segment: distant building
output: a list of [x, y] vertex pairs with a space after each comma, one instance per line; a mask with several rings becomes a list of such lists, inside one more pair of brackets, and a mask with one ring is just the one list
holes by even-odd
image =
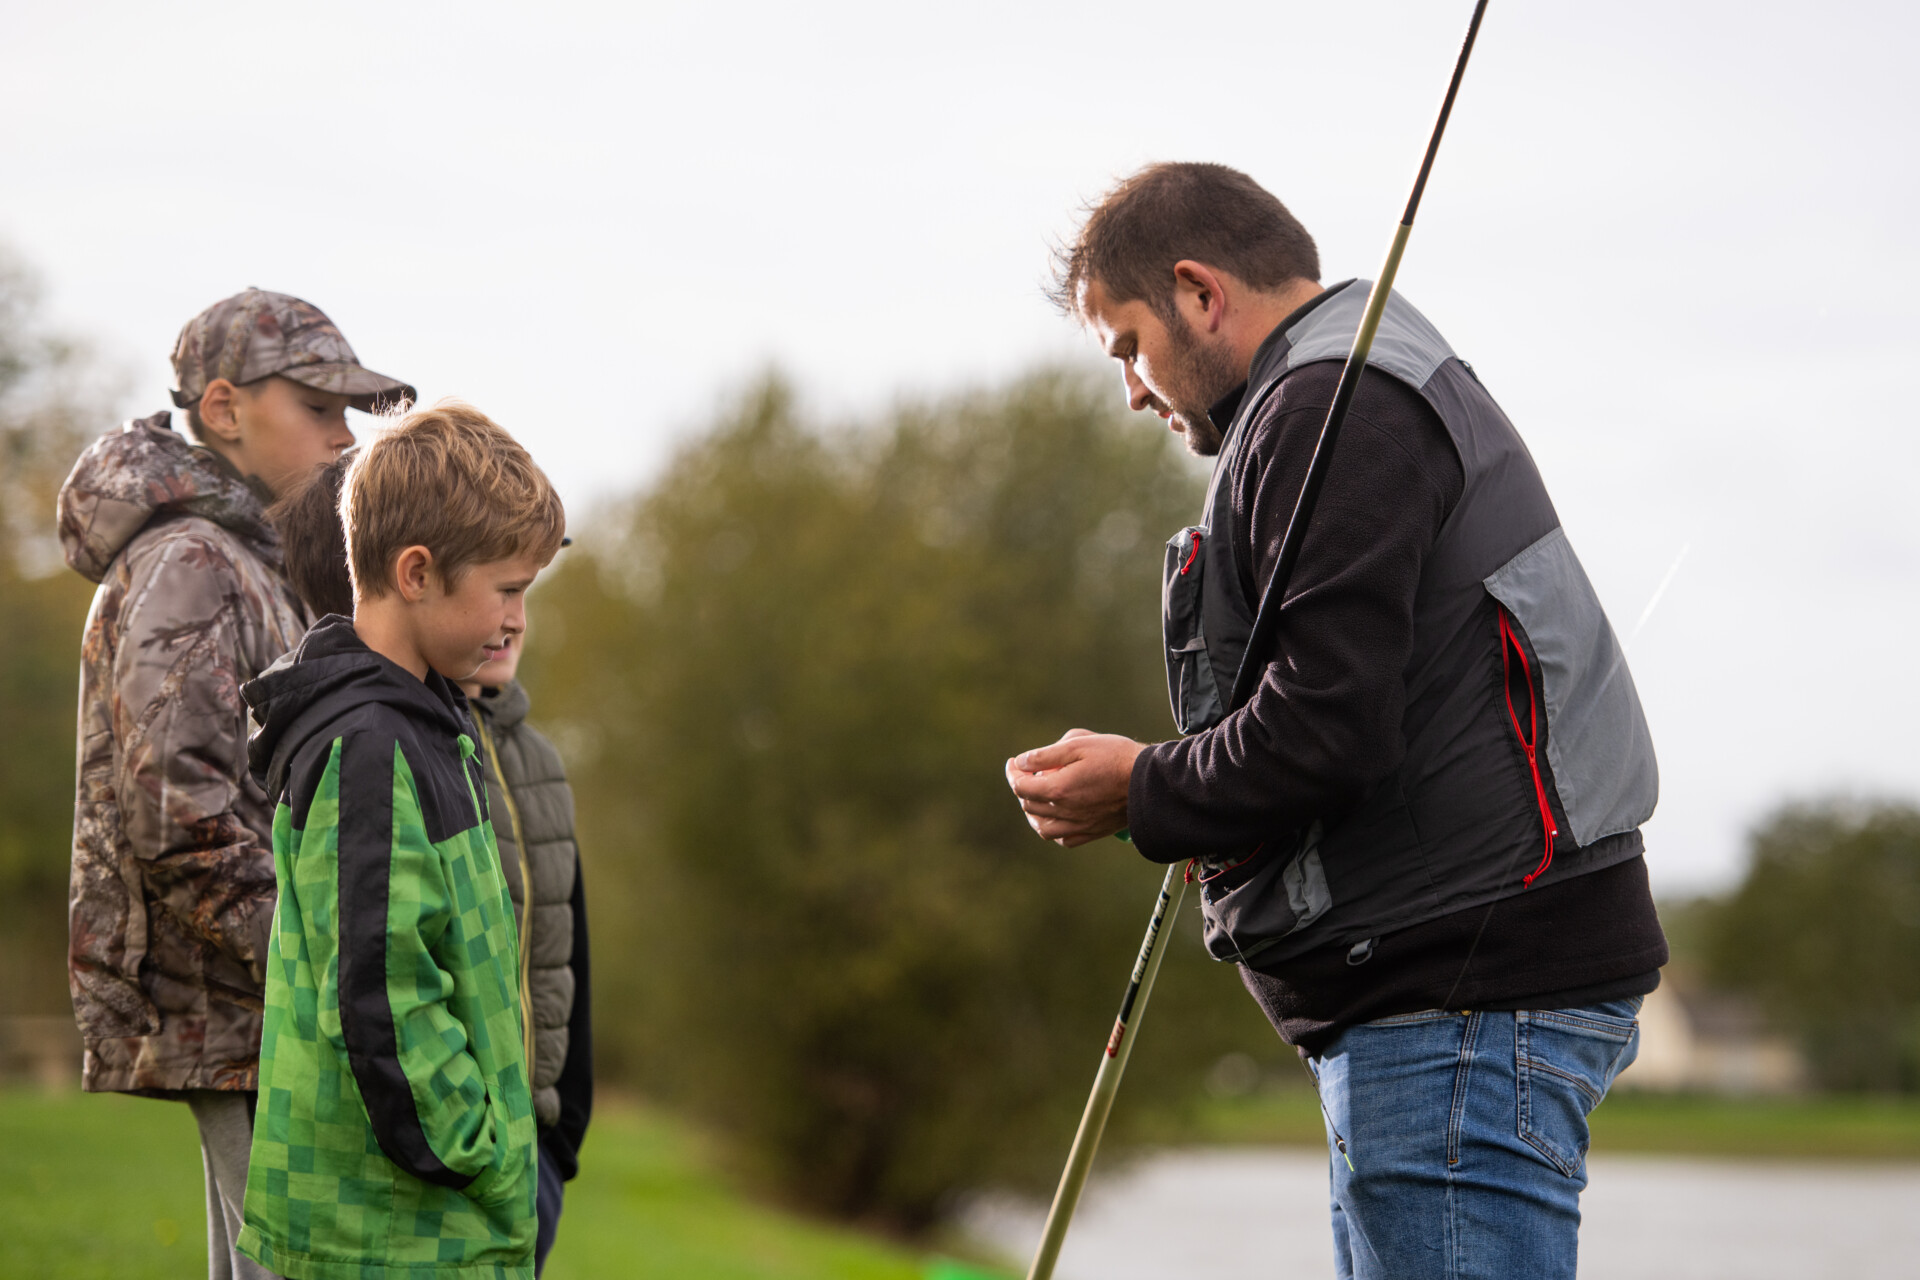
[[1640, 1013], [1641, 1043], [1636, 1061], [1618, 1078], [1615, 1088], [1673, 1092], [1700, 1092], [1747, 1095], [1795, 1093], [1810, 1087], [1810, 1077], [1803, 1057], [1787, 1039], [1768, 1032], [1757, 1010], [1747, 1002], [1725, 994], [1689, 989], [1669, 977], [1647, 998]]
[[77, 1088], [80, 1082], [81, 1060], [81, 1039], [72, 1015], [57, 1015], [0, 1017], [0, 1083], [33, 1082], [50, 1089]]

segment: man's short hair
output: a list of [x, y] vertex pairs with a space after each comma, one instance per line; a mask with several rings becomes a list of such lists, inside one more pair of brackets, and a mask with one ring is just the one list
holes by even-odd
[[1066, 315], [1084, 317], [1085, 289], [1097, 279], [1113, 302], [1144, 301], [1164, 317], [1173, 314], [1174, 264], [1189, 259], [1226, 272], [1262, 292], [1277, 289], [1296, 279], [1319, 281], [1318, 251], [1310, 234], [1280, 201], [1239, 170], [1209, 163], [1156, 163], [1125, 179], [1089, 210], [1074, 242], [1055, 251], [1055, 277], [1048, 294]]
[[468, 567], [524, 555], [547, 561], [558, 550], [565, 533], [565, 514], [557, 492], [527, 452], [504, 430], [471, 405], [452, 399], [399, 415], [359, 450], [346, 475], [340, 512], [357, 599], [383, 597], [392, 587], [390, 576], [395, 559], [409, 546], [425, 545], [443, 584], [451, 590]]
[[351, 450], [325, 466], [316, 469], [294, 492], [275, 504], [269, 511], [269, 519], [279, 534], [288, 581], [316, 618], [330, 614], [353, 615], [354, 597], [340, 507], [345, 476], [356, 454]]

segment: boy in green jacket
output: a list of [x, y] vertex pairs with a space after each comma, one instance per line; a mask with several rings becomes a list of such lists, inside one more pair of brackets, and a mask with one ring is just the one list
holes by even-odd
[[[564, 1184], [575, 1177], [593, 1100], [590, 974], [585, 891], [574, 831], [574, 802], [560, 755], [551, 742], [527, 721], [528, 693], [515, 677], [525, 635], [508, 635], [506, 650], [458, 685], [467, 695], [487, 776], [486, 798], [510, 895], [518, 915], [521, 970], [521, 1001], [537, 1130], [537, 1230], [534, 1261], [538, 1278], [553, 1246], [564, 1204]], [[350, 452], [314, 472], [308, 483], [270, 509], [269, 515], [281, 538], [288, 578], [314, 617], [353, 614], [353, 591], [339, 509], [342, 486], [354, 455]]]
[[546, 478], [508, 434], [469, 406], [445, 402], [407, 415], [361, 450], [347, 475], [342, 504], [356, 602], [353, 620], [330, 616], [306, 634], [292, 663], [245, 686], [259, 729], [250, 744], [251, 769], [277, 803], [273, 844], [280, 893], [267, 979], [258, 1107], [239, 1249], [271, 1270], [298, 1280], [421, 1280], [438, 1275], [530, 1280], [535, 1229], [534, 1115], [523, 1048], [515, 919], [484, 799], [484, 777], [457, 680], [471, 676], [524, 628], [524, 593], [564, 537], [564, 510]]

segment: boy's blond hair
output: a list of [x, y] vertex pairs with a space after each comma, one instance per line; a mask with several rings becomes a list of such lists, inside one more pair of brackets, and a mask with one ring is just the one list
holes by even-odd
[[341, 516], [356, 599], [380, 598], [392, 590], [391, 567], [401, 551], [413, 544], [427, 547], [443, 586], [453, 589], [464, 569], [527, 554], [545, 562], [557, 551], [565, 532], [565, 511], [549, 480], [528, 454], [505, 430], [468, 403], [445, 398], [431, 407], [398, 414], [359, 451], [347, 473], [341, 495]]

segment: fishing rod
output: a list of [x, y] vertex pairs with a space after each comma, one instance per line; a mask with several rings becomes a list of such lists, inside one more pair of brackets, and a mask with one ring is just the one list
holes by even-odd
[[[1282, 542], [1281, 551], [1263, 595], [1227, 707], [1234, 710], [1248, 701], [1266, 664], [1258, 655], [1273, 649], [1286, 591], [1320, 495], [1338, 437], [1357, 390], [1489, 0], [1477, 0], [1408, 202], [1373, 286]], [[1176, 915], [1186, 879], [1177, 862], [1168, 867], [1130, 980], [1031, 1266], [1026, 1280], [1049, 1280], [1086, 1181], [1162, 959], [1168, 931], [1164, 927], [1171, 906]]]
[[1169, 864], [1117, 1017], [1102, 1057], [1089, 1100], [1073, 1142], [1065, 1170], [1049, 1212], [1041, 1243], [1028, 1272], [1028, 1280], [1049, 1280], [1086, 1181], [1135, 1039], [1129, 1034], [1133, 1020], [1143, 1013], [1164, 955], [1168, 930], [1163, 927], [1170, 913], [1176, 915], [1184, 895], [1186, 879], [1178, 862]]
[[1259, 655], [1273, 649], [1286, 590], [1303, 545], [1305, 534], [1321, 493], [1338, 438], [1359, 383], [1454, 103], [1488, 2], [1477, 1], [1408, 202], [1382, 266], [1371, 287], [1363, 314], [1282, 543], [1276, 566], [1264, 592], [1227, 707], [1232, 710], [1246, 704], [1267, 664]]

